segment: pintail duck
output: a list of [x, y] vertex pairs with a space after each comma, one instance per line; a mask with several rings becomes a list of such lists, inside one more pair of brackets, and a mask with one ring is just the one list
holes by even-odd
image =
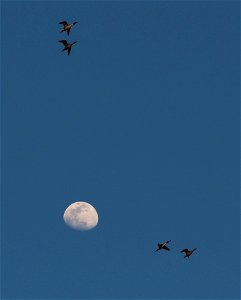
[[77, 43], [77, 41], [73, 42], [74, 43], [68, 44], [69, 43], [65, 40], [60, 40], [58, 41], [64, 45], [64, 49], [61, 51], [65, 51], [68, 50], [68, 56], [70, 54], [72, 45], [75, 45], [73, 44]]
[[70, 32], [70, 31], [73, 26], [74, 25], [78, 23], [77, 21], [76, 23], [76, 21], [71, 24], [69, 24], [65, 21], [62, 21], [58, 23], [63, 25], [63, 30], [62, 28], [61, 32], [67, 31], [68, 36]]
[[187, 257], [189, 258], [192, 254], [197, 248], [195, 248], [192, 250], [184, 249], [180, 252], [184, 252], [185, 254], [184, 258]]
[[167, 242], [160, 244], [159, 242], [157, 245], [158, 248], [157, 248], [155, 252], [156, 252], [162, 249], [169, 251], [171, 250], [165, 245], [170, 242], [172, 241], [170, 240], [166, 241]]

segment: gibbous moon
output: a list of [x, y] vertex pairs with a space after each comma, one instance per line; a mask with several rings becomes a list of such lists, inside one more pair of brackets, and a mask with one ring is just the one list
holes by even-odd
[[98, 223], [98, 215], [96, 210], [93, 206], [86, 202], [75, 202], [68, 206], [64, 213], [63, 218], [66, 224], [70, 227], [76, 230], [85, 231], [89, 230], [95, 227]]

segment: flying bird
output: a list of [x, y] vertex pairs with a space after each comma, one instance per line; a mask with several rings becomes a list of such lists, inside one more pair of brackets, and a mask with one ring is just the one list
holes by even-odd
[[184, 258], [187, 257], [189, 258], [192, 254], [197, 248], [195, 248], [192, 250], [184, 249], [180, 252], [183, 253], [184, 251], [185, 255]]
[[58, 23], [63, 25], [63, 30], [62, 28], [61, 32], [67, 31], [67, 35], [69, 35], [71, 29], [74, 25], [78, 23], [77, 21], [76, 23], [76, 21], [70, 24], [67, 23], [67, 21], [62, 21]]
[[172, 241], [170, 240], [166, 241], [167, 242], [160, 244], [159, 242], [157, 245], [158, 248], [154, 251], [156, 252], [162, 249], [169, 251], [171, 250], [165, 245], [170, 242]]
[[59, 40], [58, 42], [62, 43], [64, 45], [64, 49], [61, 51], [65, 51], [68, 50], [68, 56], [70, 54], [72, 45], [74, 45], [74, 44], [78, 42], [76, 41], [74, 42], [69, 44], [66, 40]]

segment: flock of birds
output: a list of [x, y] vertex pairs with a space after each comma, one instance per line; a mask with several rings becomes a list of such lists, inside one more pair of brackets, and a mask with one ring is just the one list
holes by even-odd
[[[72, 23], [69, 24], [67, 21], [62, 21], [58, 23], [62, 25], [63, 25], [63, 29], [60, 31], [62, 32], [66, 31], [68, 36], [69, 36], [71, 28], [76, 24], [78, 23], [76, 21]], [[61, 51], [68, 51], [68, 55], [70, 54], [72, 46], [77, 43], [77, 41], [71, 42], [73, 43], [68, 43], [67, 40], [59, 40], [58, 42], [62, 43], [64, 45], [64, 49]]]
[[[66, 31], [68, 36], [69, 36], [71, 28], [77, 23], [76, 21], [72, 23], [68, 23], [67, 21], [62, 21], [58, 23], [62, 25], [63, 25], [63, 30], [62, 28], [61, 32], [65, 32]], [[68, 51], [68, 55], [70, 54], [72, 46], [77, 43], [77, 41], [71, 42], [73, 43], [68, 43], [67, 40], [59, 40], [59, 43], [61, 43], [64, 45], [64, 49], [61, 50], [64, 51]], [[160, 244], [159, 242], [157, 245], [158, 248], [154, 251], [156, 252], [163, 249], [167, 251], [170, 251], [170, 247], [169, 249], [166, 245], [172, 240], [169, 240], [165, 242]], [[179, 252], [184, 253], [186, 253], [185, 254], [184, 258], [188, 257], [189, 258], [197, 248], [194, 248], [192, 251], [186, 248]]]
[[[167, 251], [170, 251], [170, 247], [169, 249], [166, 245], [167, 244], [172, 241], [170, 240], [169, 240], [165, 242], [160, 244], [159, 242], [157, 245], [158, 248], [154, 251], [156, 252], [163, 249]], [[181, 251], [179, 252], [184, 253], [185, 253], [185, 254], [184, 258], [188, 257], [188, 259], [197, 248], [192, 249], [194, 250], [190, 250], [186, 248], [184, 249]]]

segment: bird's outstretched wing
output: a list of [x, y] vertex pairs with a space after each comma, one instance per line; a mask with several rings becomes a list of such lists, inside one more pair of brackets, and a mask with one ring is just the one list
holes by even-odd
[[170, 251], [170, 249], [166, 246], [164, 245], [162, 248], [168, 251]]
[[168, 240], [168, 241], [165, 242], [167, 243], [172, 242], [170, 241], [172, 240]]
[[156, 252], [160, 250], [162, 248], [160, 246], [162, 245], [158, 243], [157, 245], [157, 249], [153, 252]]
[[69, 35], [70, 31], [70, 27], [67, 31], [67, 35]]
[[195, 248], [191, 251], [193, 252], [198, 249], [196, 248]]
[[187, 252], [189, 250], [187, 249], [183, 249], [183, 250], [179, 252]]
[[58, 23], [64, 25], [65, 25], [69, 24], [65, 21], [61, 21], [61, 22]]
[[67, 44], [68, 44], [66, 40], [59, 40], [58, 42], [62, 43], [62, 45], [63, 43], [65, 47]]
[[71, 47], [69, 48], [68, 49], [68, 55], [69, 55], [71, 51]]

